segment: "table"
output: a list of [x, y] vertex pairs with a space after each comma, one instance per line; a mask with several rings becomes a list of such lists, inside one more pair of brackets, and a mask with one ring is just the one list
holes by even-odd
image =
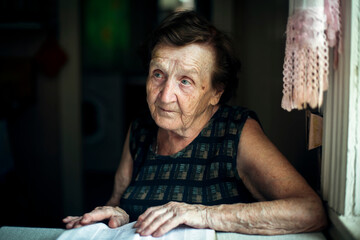
[[[4, 226], [0, 228], [0, 240], [54, 240], [58, 238], [65, 230], [64, 229], [50, 228], [40, 228], [20, 227], [16, 227]], [[217, 239], [220, 240], [282, 240], [324, 240], [326, 239], [321, 232], [310, 233], [292, 234], [285, 235], [267, 236], [251, 235], [247, 235], [235, 233], [231, 233], [217, 232]]]

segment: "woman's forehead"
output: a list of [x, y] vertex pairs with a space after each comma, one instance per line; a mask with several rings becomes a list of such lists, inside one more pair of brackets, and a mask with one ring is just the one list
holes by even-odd
[[202, 68], [199, 64], [193, 64], [177, 60], [177, 59], [168, 58], [164, 57], [156, 57], [151, 60], [150, 65], [151, 68], [158, 68], [160, 69], [169, 71], [174, 70], [186, 71], [187, 74], [191, 74], [200, 75]]
[[207, 45], [201, 44], [191, 44], [184, 46], [172, 46], [160, 44], [154, 48], [152, 58], [150, 64], [152, 66], [161, 65], [159, 66], [165, 65], [172, 64], [180, 65], [192, 71], [210, 70], [213, 66], [214, 62], [214, 52], [212, 48]]

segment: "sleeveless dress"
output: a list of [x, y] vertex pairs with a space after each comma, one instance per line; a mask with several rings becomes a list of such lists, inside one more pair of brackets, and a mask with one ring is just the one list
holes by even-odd
[[130, 135], [130, 150], [133, 161], [133, 173], [131, 182], [121, 198], [120, 205], [130, 216], [130, 221], [135, 221], [148, 207], [162, 205], [172, 201], [184, 202], [194, 204], [211, 205], [254, 202], [255, 200], [244, 185], [237, 172], [236, 161], [238, 145], [243, 126], [249, 117], [258, 120], [255, 113], [245, 108], [222, 105], [197, 137], [191, 143], [178, 153], [168, 156], [157, 155], [153, 148], [156, 139], [158, 127], [152, 119], [150, 115], [136, 120], [132, 124]]

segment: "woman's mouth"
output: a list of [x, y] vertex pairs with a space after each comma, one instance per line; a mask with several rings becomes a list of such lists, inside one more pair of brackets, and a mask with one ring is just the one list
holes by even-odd
[[174, 112], [172, 110], [166, 109], [160, 107], [161, 110], [165, 112]]

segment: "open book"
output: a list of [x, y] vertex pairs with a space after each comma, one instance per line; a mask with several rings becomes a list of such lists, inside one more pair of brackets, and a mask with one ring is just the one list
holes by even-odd
[[158, 240], [189, 240], [187, 239], [196, 240], [216, 240], [216, 234], [214, 230], [210, 229], [196, 229], [184, 226], [176, 228], [161, 237], [157, 238], [150, 236], [141, 236], [135, 232], [137, 230], [132, 226], [136, 223], [134, 222], [122, 226], [114, 229], [110, 228], [104, 223], [98, 223], [74, 229], [68, 230], [61, 234], [57, 240], [123, 240], [151, 240], [149, 239]]

